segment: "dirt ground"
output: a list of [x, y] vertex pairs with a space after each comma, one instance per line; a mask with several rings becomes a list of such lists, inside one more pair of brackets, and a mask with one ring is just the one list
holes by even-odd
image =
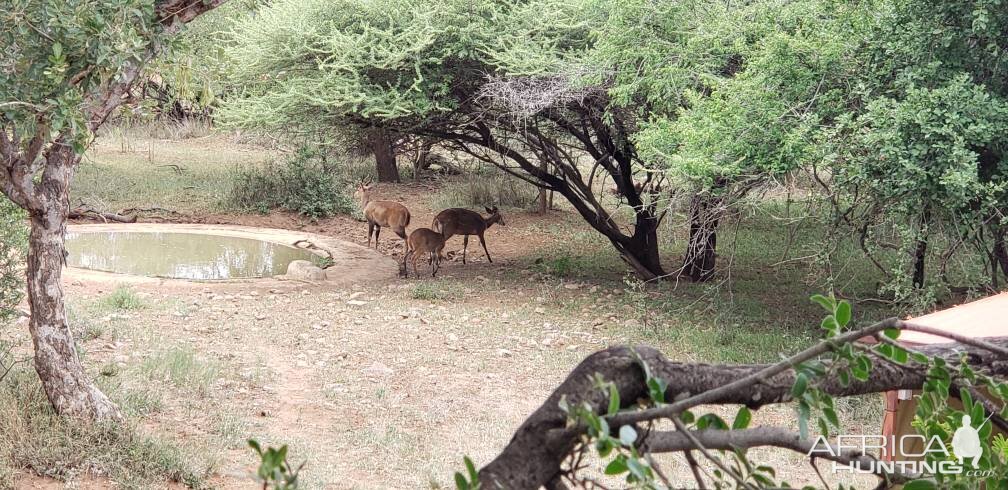
[[[640, 341], [623, 327], [625, 290], [615, 281], [573, 282], [547, 277], [536, 271], [529, 257], [555, 239], [538, 232], [543, 224], [577, 218], [561, 211], [547, 216], [505, 212], [506, 226], [491, 227], [486, 236], [493, 263], [488, 263], [476, 240], [471, 243], [468, 266], [455, 261], [444, 264], [438, 278], [382, 279], [339, 285], [278, 281], [215, 283], [159, 281], [132, 284], [145, 307], [115, 314], [88, 308], [117, 287], [114, 281], [69, 275], [65, 286], [70, 299], [100, 334], [81, 343], [86, 365], [99, 376], [121, 377], [125, 386], [143, 382], [130, 373], [174, 353], [191, 352], [205, 374], [192, 380], [154, 379], [163, 393], [161, 407], [144, 417], [147, 429], [212, 453], [217, 465], [210, 485], [222, 488], [252, 488], [253, 456], [243, 441], [253, 436], [268, 444], [290, 444], [292, 462], [307, 461], [302, 476], [307, 488], [366, 489], [453, 488], [452, 475], [467, 454], [479, 465], [487, 462], [506, 444], [514, 430], [585, 355], [612, 344]], [[198, 223], [234, 224], [306, 231], [366, 245], [366, 224], [345, 217], [312, 222], [280, 212], [264, 216], [208, 215], [189, 219]], [[379, 188], [384, 198], [404, 200], [413, 212], [411, 227], [428, 226], [434, 215], [407, 185]], [[17, 483], [18, 488], [59, 488], [63, 484], [26, 474]], [[756, 421], [780, 422], [794, 419], [789, 408], [761, 410]], [[402, 242], [387, 232], [378, 248], [383, 254], [400, 257]], [[106, 488], [108, 483], [100, 478], [84, 477], [69, 484], [77, 488]], [[691, 484], [686, 466], [669, 462], [668, 472], [685, 485]], [[770, 452], [777, 466], [798, 465], [801, 458]], [[451, 239], [447, 250], [461, 249], [461, 237]], [[689, 353], [667, 352], [670, 357], [690, 358]]]

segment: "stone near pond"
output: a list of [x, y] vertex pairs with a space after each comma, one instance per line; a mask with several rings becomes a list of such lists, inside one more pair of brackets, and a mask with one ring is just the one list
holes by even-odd
[[[320, 281], [326, 279], [325, 272], [317, 266], [306, 260], [293, 260], [288, 266], [287, 272], [283, 277], [291, 280], [299, 280]], [[307, 289], [302, 294], [308, 294]]]

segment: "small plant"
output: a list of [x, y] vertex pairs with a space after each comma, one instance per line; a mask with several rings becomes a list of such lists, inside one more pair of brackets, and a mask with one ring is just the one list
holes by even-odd
[[480, 486], [478, 474], [472, 461], [468, 456], [464, 456], [464, 462], [467, 475], [465, 475], [460, 472], [456, 472], [454, 476], [457, 490], [478, 490]]
[[248, 439], [248, 445], [260, 456], [260, 464], [257, 470], [256, 477], [257, 481], [261, 482], [263, 490], [271, 489], [276, 490], [294, 490], [298, 488], [298, 475], [305, 463], [301, 463], [297, 468], [292, 468], [287, 458], [288, 446], [283, 444], [280, 448], [268, 447], [264, 450], [256, 439]]
[[103, 303], [112, 308], [119, 310], [136, 310], [141, 309], [145, 306], [142, 301], [132, 289], [124, 285], [119, 287], [109, 295], [103, 299]]

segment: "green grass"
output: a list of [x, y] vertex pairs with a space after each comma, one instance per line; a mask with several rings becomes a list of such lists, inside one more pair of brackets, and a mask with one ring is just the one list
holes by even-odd
[[181, 136], [170, 131], [165, 134], [149, 130], [111, 128], [99, 136], [86, 154], [77, 170], [71, 192], [72, 203], [83, 200], [94, 206], [105, 210], [118, 211], [128, 208], [163, 208], [183, 213], [212, 212], [226, 212], [226, 199], [232, 188], [237, 167], [261, 164], [276, 153], [253, 145], [235, 143], [225, 134], [210, 132], [200, 137], [180, 141], [161, 139], [156, 136]]
[[104, 306], [111, 309], [123, 311], [138, 310], [145, 307], [144, 303], [135, 292], [129, 287], [124, 285], [120, 285], [111, 293], [103, 297], [100, 302]]
[[457, 300], [462, 298], [462, 284], [455, 284], [450, 282], [444, 281], [424, 280], [424, 281], [414, 286], [410, 293], [412, 298], [417, 300], [438, 301], [450, 301]]
[[166, 381], [177, 387], [193, 391], [202, 396], [207, 396], [213, 383], [220, 373], [220, 367], [214, 362], [202, 359], [188, 347], [176, 347], [158, 352], [143, 361], [140, 370], [147, 378], [153, 381], [161, 380]]
[[26, 471], [68, 482], [85, 473], [105, 475], [114, 485], [125, 488], [164, 488], [167, 482], [177, 482], [193, 488], [208, 488], [208, 480], [215, 467], [215, 459], [203, 448], [178, 444], [145, 433], [136, 419], [130, 417], [130, 402], [121, 398], [122, 392], [108, 391], [123, 407], [128, 419], [124, 423], [89, 426], [59, 417], [53, 411], [32, 368], [27, 365], [14, 369], [0, 384], [0, 456], [0, 488], [12, 488], [16, 472]]
[[495, 169], [483, 169], [473, 175], [468, 175], [462, 178], [453, 178], [447, 180], [427, 199], [432, 209], [443, 209], [457, 207], [479, 209], [484, 207], [497, 206], [504, 208], [530, 209], [536, 206], [539, 192], [538, 188], [526, 182]]

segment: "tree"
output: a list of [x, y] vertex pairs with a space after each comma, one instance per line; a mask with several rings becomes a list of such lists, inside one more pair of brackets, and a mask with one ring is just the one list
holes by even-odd
[[90, 421], [120, 417], [119, 410], [88, 377], [78, 357], [65, 312], [61, 276], [65, 258], [64, 236], [69, 206], [68, 190], [76, 167], [93, 134], [117, 107], [126, 102], [126, 95], [144, 66], [163, 50], [165, 43], [186, 23], [224, 1], [163, 0], [155, 2], [139, 0], [72, 1], [11, 0], [0, 11], [0, 44], [6, 47], [0, 56], [0, 191], [28, 213], [30, 228], [27, 264], [27, 290], [31, 315], [29, 326], [35, 351], [34, 364], [48, 398], [58, 413]]
[[862, 249], [887, 279], [883, 289], [898, 300], [932, 296], [935, 290], [999, 289], [999, 279], [1008, 277], [1008, 251], [1005, 246], [1008, 198], [1008, 72], [999, 68], [1008, 47], [1008, 12], [997, 2], [982, 0], [964, 2], [903, 0], [863, 6], [862, 22], [850, 24], [846, 36], [855, 41], [854, 48], [831, 72], [825, 72], [826, 82], [842, 94], [830, 104], [832, 113], [815, 139], [823, 162], [816, 166], [821, 183], [831, 197], [840, 233], [852, 231]]
[[[585, 358], [525, 422], [500, 454], [473, 476], [483, 488], [533, 489], [540, 488], [567, 488], [568, 483], [581, 484], [579, 463], [586, 452], [594, 450], [603, 461], [606, 474], [623, 476], [637, 488], [670, 488], [683, 486], [667, 480], [651, 454], [672, 452], [682, 453], [692, 468], [697, 487], [790, 487], [776, 478], [773, 466], [750, 461], [746, 449], [769, 445], [865, 469], [871, 467], [874, 458], [808, 436], [810, 422], [825, 435], [840, 428], [833, 400], [839, 397], [902, 389], [922, 390], [918, 414], [922, 435], [950, 441], [948, 426], [957, 427], [965, 412], [982, 421], [987, 417], [1002, 430], [1008, 427], [1002, 408], [1008, 395], [1008, 385], [1003, 381], [1008, 374], [1008, 338], [971, 339], [892, 318], [860, 329], [850, 328], [850, 304], [817, 295], [815, 299], [830, 311], [824, 322], [826, 339], [772, 365], [715, 365], [673, 362], [649, 347], [611, 347]], [[751, 411], [767, 405], [796, 402], [800, 431], [769, 426], [750, 428]], [[955, 342], [909, 350], [893, 341], [903, 329], [921, 331], [952, 338]], [[984, 481], [990, 489], [1008, 481], [1008, 453], [986, 450], [982, 467], [993, 471]], [[735, 418], [730, 424], [714, 414], [695, 414], [701, 405], [741, 405]], [[939, 474], [935, 476], [944, 488], [977, 488], [977, 477]], [[882, 488], [921, 477], [897, 470], [878, 472]], [[958, 411], [946, 405], [950, 394], [961, 399], [964, 408]], [[991, 436], [991, 424], [980, 426], [981, 439]], [[953, 458], [951, 454], [928, 454], [929, 461]], [[694, 452], [716, 469], [710, 473], [699, 463]], [[661, 430], [654, 424], [671, 421], [676, 430]], [[875, 344], [854, 343], [864, 337], [875, 337]]]

